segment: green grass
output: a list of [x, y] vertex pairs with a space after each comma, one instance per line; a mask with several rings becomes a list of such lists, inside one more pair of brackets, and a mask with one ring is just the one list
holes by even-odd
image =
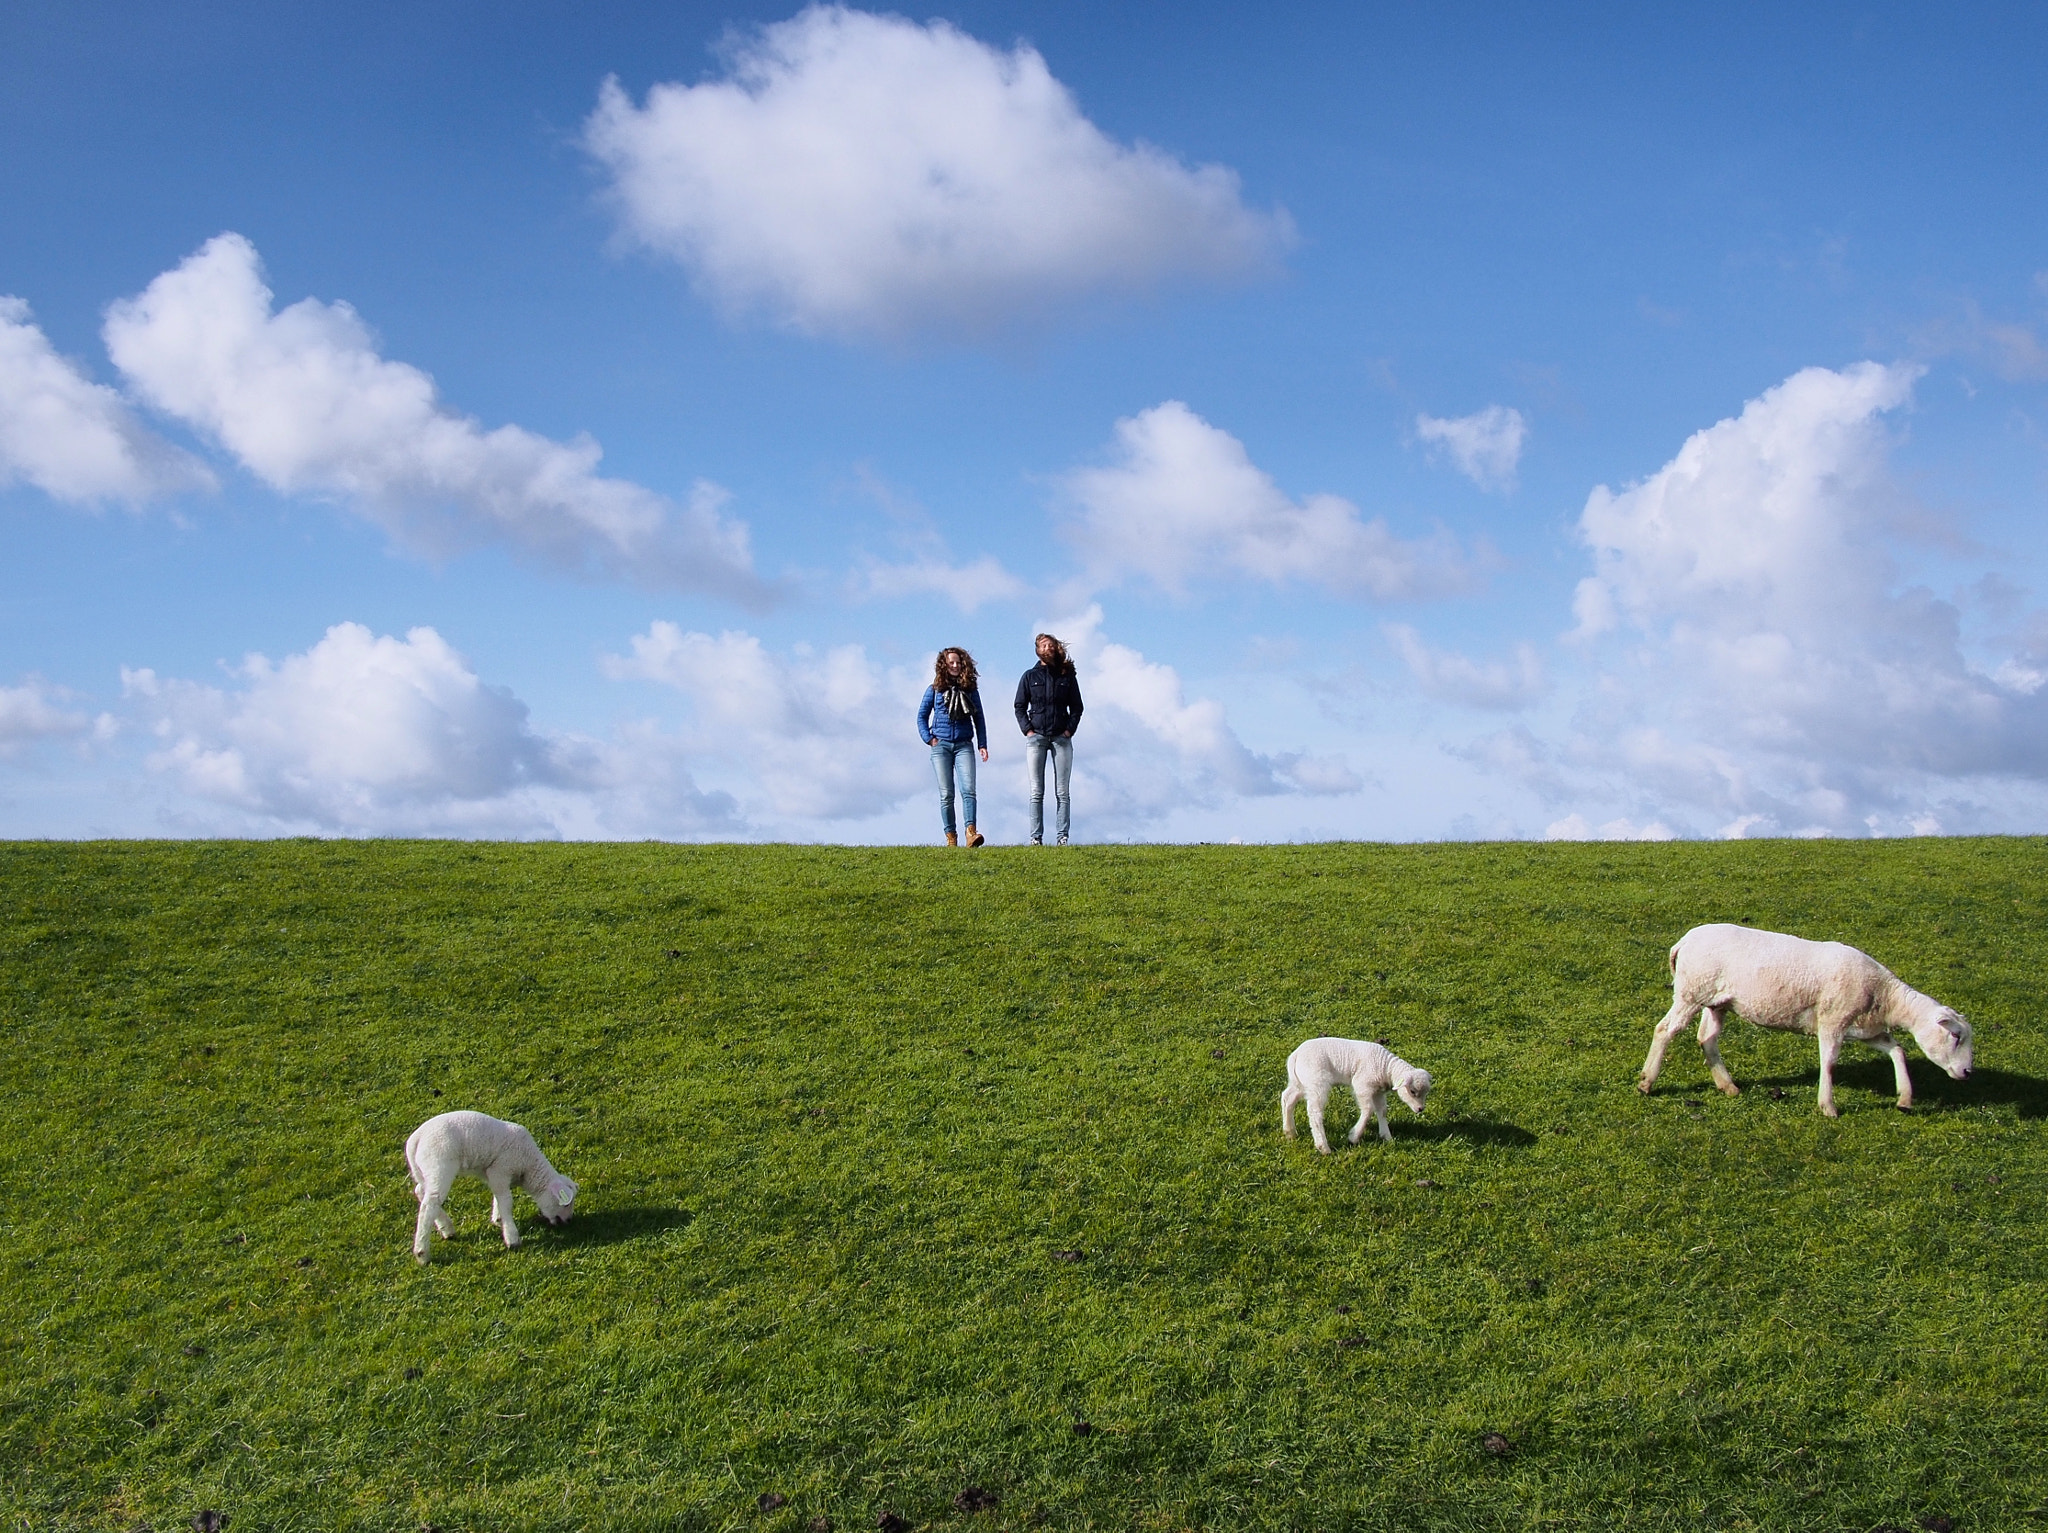
[[[660, 1528], [867, 1529], [889, 1507], [919, 1526], [1062, 1528], [1860, 1530], [1947, 1515], [1959, 1531], [2035, 1527], [2048, 1499], [2048, 1059], [2039, 977], [2048, 966], [2048, 844], [1986, 840], [1847, 844], [1070, 849], [1063, 852], [326, 843], [0, 846], [0, 1501], [8, 1528], [174, 1528], [215, 1506], [235, 1530]], [[1730, 919], [1855, 942], [1975, 1020], [1980, 1071], [1958, 1084], [1914, 1058], [1919, 1111], [1895, 1112], [1883, 1059], [1852, 1049], [1835, 1123], [1817, 1114], [1813, 1044], [1732, 1024], [1723, 1047], [1745, 1094], [1715, 1095], [1688, 1034], [1649, 1100], [1631, 1082], [1668, 995], [1664, 950], [1691, 923]], [[401, 1142], [427, 1115], [460, 1104], [522, 1121], [584, 1191], [576, 1223], [501, 1249], [479, 1184], [457, 1187], [457, 1236], [416, 1267]], [[1428, 1117], [1325, 1159], [1277, 1132], [1285, 1053], [1318, 1032], [1384, 1038], [1437, 1077]], [[970, 1482], [1002, 1498], [972, 1519], [950, 1502]]]

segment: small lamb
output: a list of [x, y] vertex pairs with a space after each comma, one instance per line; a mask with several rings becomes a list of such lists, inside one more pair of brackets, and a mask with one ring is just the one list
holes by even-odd
[[1858, 1039], [1884, 1052], [1893, 1064], [1899, 1109], [1911, 1108], [1913, 1095], [1906, 1055], [1894, 1032], [1909, 1032], [1932, 1062], [1958, 1080], [1967, 1077], [1973, 1065], [1972, 1027], [1958, 1012], [1905, 984], [1880, 963], [1853, 947], [1723, 923], [1692, 928], [1668, 951], [1674, 991], [1671, 1008], [1656, 1026], [1637, 1089], [1649, 1093], [1661, 1069], [1668, 1046], [1697, 1013], [1697, 1035], [1715, 1085], [1731, 1097], [1739, 1091], [1718, 1050], [1723, 1014], [1732, 1010], [1760, 1027], [1803, 1032], [1818, 1038], [1820, 1112], [1836, 1118], [1833, 1072], [1844, 1039]]
[[474, 1111], [451, 1111], [428, 1119], [407, 1138], [404, 1153], [419, 1205], [414, 1244], [415, 1258], [424, 1265], [429, 1259], [432, 1232], [451, 1237], [454, 1227], [442, 1209], [451, 1186], [460, 1176], [474, 1176], [486, 1182], [493, 1196], [491, 1222], [501, 1227], [506, 1247], [515, 1249], [521, 1241], [513, 1216], [513, 1186], [523, 1185], [534, 1198], [543, 1219], [553, 1226], [569, 1222], [578, 1185], [555, 1170], [525, 1127]]
[[1312, 1136], [1318, 1153], [1331, 1153], [1323, 1119], [1327, 1099], [1334, 1085], [1347, 1080], [1360, 1106], [1360, 1118], [1348, 1138], [1354, 1146], [1361, 1138], [1368, 1121], [1376, 1115], [1380, 1140], [1391, 1140], [1385, 1093], [1390, 1085], [1416, 1115], [1421, 1116], [1433, 1081], [1428, 1073], [1400, 1059], [1379, 1043], [1324, 1037], [1306, 1040], [1287, 1059], [1288, 1083], [1281, 1096], [1283, 1134], [1290, 1139], [1295, 1137], [1294, 1106], [1306, 1098]]

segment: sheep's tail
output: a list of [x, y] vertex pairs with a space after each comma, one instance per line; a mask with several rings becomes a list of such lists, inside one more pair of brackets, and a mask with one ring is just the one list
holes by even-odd
[[404, 1154], [408, 1172], [417, 1198], [424, 1184], [422, 1177], [414, 1157], [414, 1141], [409, 1137], [405, 1146]]
[[1674, 978], [1678, 954], [1684, 939], [1682, 938], [1670, 947], [1667, 954], [1667, 968]]

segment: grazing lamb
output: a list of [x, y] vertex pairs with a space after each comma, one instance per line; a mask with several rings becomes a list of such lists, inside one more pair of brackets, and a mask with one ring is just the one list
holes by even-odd
[[1331, 1153], [1324, 1123], [1324, 1108], [1332, 1088], [1340, 1082], [1348, 1082], [1360, 1106], [1360, 1117], [1348, 1140], [1357, 1145], [1369, 1120], [1376, 1116], [1381, 1141], [1392, 1139], [1387, 1116], [1386, 1093], [1390, 1085], [1415, 1114], [1421, 1115], [1432, 1083], [1429, 1074], [1406, 1063], [1380, 1044], [1329, 1037], [1306, 1040], [1287, 1059], [1288, 1083], [1281, 1096], [1283, 1134], [1290, 1139], [1295, 1138], [1294, 1107], [1306, 1098], [1311, 1132], [1317, 1151], [1324, 1154]]
[[1840, 943], [1819, 942], [1728, 923], [1693, 927], [1670, 950], [1674, 1004], [1657, 1026], [1637, 1089], [1648, 1094], [1660, 1070], [1667, 1048], [1695, 1012], [1699, 1013], [1698, 1037], [1716, 1087], [1730, 1096], [1739, 1092], [1717, 1049], [1723, 1013], [1731, 1008], [1756, 1026], [1817, 1034], [1820, 1060], [1819, 1107], [1829, 1118], [1838, 1116], [1833, 1097], [1833, 1068], [1844, 1037], [1868, 1042], [1891, 1057], [1901, 1110], [1911, 1108], [1913, 1097], [1906, 1055], [1893, 1029], [1909, 1030], [1930, 1060], [1958, 1080], [1966, 1077], [1974, 1062], [1971, 1025], [1956, 1011], [1911, 988], [1865, 953]]
[[473, 1111], [452, 1111], [426, 1120], [406, 1141], [405, 1156], [419, 1205], [414, 1244], [416, 1260], [428, 1262], [433, 1230], [447, 1238], [454, 1230], [442, 1207], [454, 1181], [465, 1174], [484, 1180], [492, 1192], [492, 1222], [501, 1227], [506, 1247], [515, 1249], [521, 1242], [513, 1216], [513, 1186], [522, 1184], [535, 1199], [542, 1218], [552, 1225], [569, 1222], [578, 1184], [556, 1172], [525, 1127]]

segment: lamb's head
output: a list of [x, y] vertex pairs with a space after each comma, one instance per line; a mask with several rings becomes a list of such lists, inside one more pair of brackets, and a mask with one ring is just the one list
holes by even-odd
[[1928, 1005], [1916, 1009], [1910, 1025], [1912, 1033], [1926, 1057], [1955, 1079], [1964, 1079], [1973, 1066], [1973, 1034], [1969, 1022], [1953, 1008], [1930, 1001]]
[[573, 1203], [578, 1191], [577, 1183], [557, 1173], [533, 1191], [536, 1203], [543, 1219], [551, 1225], [562, 1225], [568, 1223], [573, 1213]]
[[1401, 1100], [1418, 1116], [1422, 1115], [1433, 1081], [1427, 1071], [1410, 1068], [1407, 1073], [1394, 1082], [1395, 1091]]

